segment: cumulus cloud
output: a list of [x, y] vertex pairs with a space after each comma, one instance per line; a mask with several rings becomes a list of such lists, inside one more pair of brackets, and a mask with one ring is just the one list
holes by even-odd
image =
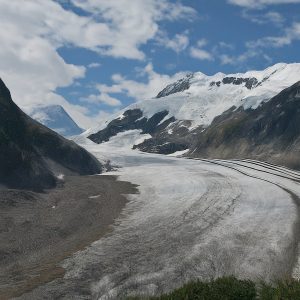
[[201, 60], [214, 60], [214, 59], [211, 53], [204, 49], [203, 48], [207, 45], [207, 41], [204, 39], [200, 39], [202, 40], [198, 40], [197, 45], [190, 48], [190, 53], [191, 57]]
[[285, 4], [291, 4], [300, 3], [300, 0], [228, 0], [228, 3], [236, 5], [243, 7], [249, 8], [253, 9], [262, 8], [268, 5]]
[[184, 31], [186, 32], [175, 34], [176, 35], [172, 38], [169, 38], [165, 32], [161, 32], [161, 34], [157, 36], [156, 40], [158, 44], [166, 48], [167, 48], [171, 49], [177, 53], [184, 51], [187, 47], [188, 47], [189, 43], [188, 31]]
[[258, 57], [263, 58], [266, 62], [271, 63], [272, 61], [271, 57], [270, 57], [261, 50], [260, 49], [254, 50], [256, 49], [248, 49], [248, 50], [241, 54], [237, 55], [233, 55], [223, 54], [219, 55], [219, 58], [221, 62], [221, 64], [226, 65], [242, 66], [242, 65], [246, 63], [251, 59]]
[[[72, 0], [73, 4], [91, 13], [94, 17], [103, 19], [108, 28], [108, 33], [105, 37], [102, 47], [97, 47], [100, 53], [117, 57], [124, 57], [138, 59], [145, 59], [145, 54], [140, 50], [140, 46], [144, 44], [151, 39], [154, 39], [160, 31], [158, 23], [163, 20], [173, 21], [182, 18], [190, 18], [196, 14], [195, 10], [187, 6], [184, 6], [178, 2], [174, 3], [166, 0], [109, 0]], [[97, 37], [101, 39], [102, 37]]]
[[101, 93], [101, 90], [99, 94], [92, 94], [87, 97], [79, 99], [83, 102], [91, 103], [94, 104], [98, 104], [103, 103], [109, 106], [120, 106], [121, 104], [121, 102], [117, 99], [113, 97], [112, 97], [106, 93]]
[[247, 43], [247, 47], [252, 49], [257, 48], [261, 48], [272, 47], [277, 48], [289, 45], [293, 42], [297, 40], [300, 40], [300, 23], [298, 22], [294, 22], [291, 27], [285, 29], [284, 34], [277, 36], [272, 36], [264, 37], [254, 41], [250, 41]]
[[[93, 122], [90, 116], [90, 111], [81, 105], [73, 105], [56, 93], [57, 88], [77, 84], [76, 80], [85, 77], [86, 67], [67, 63], [59, 54], [58, 49], [65, 46], [72, 47], [79, 47], [91, 50], [99, 54], [130, 59], [144, 59], [145, 55], [139, 48], [155, 37], [159, 30], [159, 22], [164, 20], [172, 21], [194, 15], [194, 10], [177, 2], [173, 3], [167, 0], [110, 0], [67, 0], [74, 5], [84, 10], [84, 14], [77, 14], [72, 10], [66, 9], [56, 1], [34, 0], [25, 0], [20, 5], [20, 0], [0, 0], [0, 37], [1, 41], [0, 56], [0, 76], [7, 83], [17, 104], [28, 111], [34, 105], [61, 104], [82, 127], [89, 127]], [[117, 101], [102, 95], [97, 100], [110, 105], [120, 105]], [[89, 68], [96, 67], [96, 64], [89, 64]]]
[[94, 68], [98, 68], [102, 65], [99, 63], [90, 63], [87, 67], [91, 69]]
[[252, 22], [257, 24], [262, 25], [269, 23], [271, 23], [277, 26], [282, 26], [285, 20], [285, 19], [280, 13], [273, 11], [265, 12], [267, 13], [257, 14], [249, 13], [249, 11], [248, 10], [244, 10], [242, 14], [242, 17]]
[[120, 74], [114, 74], [112, 77], [113, 85], [98, 84], [97, 88], [99, 91], [99, 95], [105, 95], [110, 97], [110, 94], [123, 94], [134, 99], [136, 101], [147, 99], [155, 96], [167, 85], [185, 76], [187, 72], [180, 72], [173, 75], [172, 76], [159, 74], [155, 72], [151, 63], [149, 63], [141, 70], [139, 72], [146, 77], [146, 82], [142, 82], [128, 79]]
[[218, 55], [222, 64], [238, 65], [247, 61], [252, 58], [258, 57], [262, 58], [269, 63], [272, 63], [272, 58], [264, 52], [269, 48], [278, 48], [290, 45], [295, 41], [300, 40], [300, 23], [298, 22], [292, 24], [292, 26], [284, 30], [284, 34], [277, 36], [269, 36], [265, 37], [255, 40], [246, 42], [246, 46], [247, 50], [243, 53], [237, 56], [225, 54], [220, 54]]

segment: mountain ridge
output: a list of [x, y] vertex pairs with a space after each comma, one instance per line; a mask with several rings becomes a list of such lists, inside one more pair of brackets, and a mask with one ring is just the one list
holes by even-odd
[[[201, 72], [187, 75], [184, 80], [180, 80], [168, 86], [159, 93], [158, 97], [138, 102], [129, 106], [113, 117], [110, 122], [83, 134], [96, 143], [106, 142], [112, 137], [129, 130], [140, 130], [141, 134], [151, 134], [151, 138], [147, 138], [144, 142], [130, 145], [135, 149], [147, 152], [169, 154], [179, 151], [186, 150], [192, 156], [198, 153], [205, 156], [201, 147], [194, 144], [197, 140], [204, 143], [201, 137], [211, 128], [216, 126], [216, 121], [227, 120], [226, 126], [234, 126], [233, 120], [230, 125], [227, 117], [237, 118], [237, 113], [259, 110], [261, 106], [267, 107], [271, 112], [271, 106], [266, 104], [282, 91], [292, 86], [300, 80], [300, 64], [284, 64], [280, 63], [261, 71], [250, 71], [243, 74], [228, 74], [218, 73], [212, 76], [207, 76]], [[227, 158], [231, 156], [216, 151], [214, 156], [205, 155], [211, 158]], [[134, 111], [138, 112], [138, 117], [134, 119], [127, 117]], [[144, 123], [150, 125], [147, 130], [140, 124]], [[287, 163], [289, 165], [298, 167], [298, 163]], [[251, 151], [243, 153], [252, 157]], [[148, 122], [155, 119], [157, 122]], [[256, 153], [254, 157], [260, 157]], [[223, 143], [227, 142], [222, 138]]]

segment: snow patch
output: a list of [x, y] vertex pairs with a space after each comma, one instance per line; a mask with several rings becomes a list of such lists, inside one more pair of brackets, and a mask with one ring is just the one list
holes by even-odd
[[102, 195], [98, 194], [100, 195], [95, 195], [87, 197], [90, 199], [95, 199], [100, 197]]
[[189, 152], [189, 149], [185, 149], [187, 150], [178, 151], [170, 154], [167, 156], [175, 157], [179, 157], [183, 155], [188, 152]]
[[58, 176], [57, 174], [57, 179], [62, 180], [64, 180], [65, 175], [63, 174], [59, 174]]

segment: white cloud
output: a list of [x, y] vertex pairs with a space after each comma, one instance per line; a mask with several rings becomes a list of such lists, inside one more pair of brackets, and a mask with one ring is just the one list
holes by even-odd
[[285, 18], [279, 13], [274, 11], [270, 11], [266, 13], [261, 14], [257, 14], [249, 13], [248, 10], [244, 10], [242, 14], [242, 17], [252, 22], [257, 24], [262, 25], [269, 23], [271, 23], [277, 26], [282, 26], [285, 20]]
[[166, 48], [167, 48], [171, 49], [177, 53], [184, 51], [187, 47], [188, 47], [189, 43], [188, 31], [185, 31], [185, 32], [178, 34], [175, 35], [172, 39], [168, 38], [167, 34], [162, 32], [156, 39], [159, 45], [163, 46]]
[[300, 0], [228, 0], [229, 3], [243, 7], [254, 9], [261, 8], [268, 5], [285, 4], [291, 4], [300, 3]]
[[204, 49], [202, 48], [205, 47], [207, 45], [207, 41], [204, 39], [202, 39], [197, 42], [196, 46], [191, 47], [190, 49], [190, 53], [191, 57], [201, 60], [214, 60], [214, 59], [211, 53]]
[[[73, 105], [56, 93], [57, 88], [79, 83], [75, 80], [85, 76], [86, 68], [82, 66], [78, 66], [65, 62], [57, 50], [64, 46], [85, 48], [101, 54], [132, 59], [143, 59], [145, 56], [140, 47], [155, 37], [159, 30], [159, 22], [164, 20], [173, 21], [179, 18], [191, 16], [195, 14], [194, 10], [179, 3], [172, 3], [167, 0], [75, 0], [68, 0], [87, 11], [85, 16], [79, 15], [72, 11], [65, 9], [55, 1], [35, 0], [0, 0], [0, 37], [1, 41], [0, 56], [0, 75], [11, 90], [14, 99], [21, 107], [29, 109], [34, 105], [61, 104], [78, 123], [82, 127], [89, 127], [93, 121], [87, 108], [80, 105]], [[117, 105], [117, 102], [102, 95], [98, 100], [108, 104]], [[87, 67], [95, 67], [95, 64]]]
[[[167, 0], [109, 0], [71, 0], [75, 5], [93, 14], [94, 18], [99, 18], [103, 19], [108, 27], [108, 33], [102, 47], [98, 47], [98, 51], [103, 54], [110, 55], [116, 57], [124, 57], [138, 59], [145, 59], [144, 53], [140, 50], [140, 46], [155, 38], [160, 32], [158, 23], [163, 20], [173, 21], [182, 18], [191, 18], [196, 14], [195, 10], [189, 7], [181, 5], [179, 2], [173, 3]], [[103, 39], [99, 35], [98, 39]]]
[[142, 71], [145, 76], [147, 80], [145, 83], [133, 80], [126, 79], [126, 78], [119, 74], [114, 74], [112, 77], [113, 83], [111, 86], [102, 84], [97, 85], [100, 95], [104, 95], [111, 96], [108, 94], [114, 93], [125, 94], [125, 95], [134, 99], [137, 101], [141, 100], [155, 97], [159, 92], [169, 84], [185, 76], [186, 72], [181, 72], [177, 73], [172, 76], [159, 74], [153, 70], [153, 66], [150, 62]]
[[229, 43], [227, 43], [223, 41], [222, 41], [218, 43], [217, 47], [220, 48], [232, 50], [234, 49], [234, 45]]
[[103, 103], [109, 106], [120, 106], [121, 104], [121, 102], [117, 99], [113, 97], [112, 97], [106, 93], [101, 93], [101, 92], [98, 94], [92, 94], [85, 98], [83, 98], [79, 99], [83, 102], [91, 103], [96, 104]]
[[272, 63], [272, 58], [265, 53], [265, 49], [270, 48], [278, 48], [290, 45], [295, 41], [300, 40], [300, 23], [298, 22], [292, 24], [292, 26], [284, 30], [283, 34], [278, 36], [270, 36], [261, 38], [257, 40], [251, 41], [246, 42], [246, 46], [247, 50], [243, 53], [237, 56], [225, 54], [217, 54], [222, 64], [239, 65], [246, 62], [252, 58], [258, 57], [262, 58], [269, 63]]
[[223, 54], [219, 55], [219, 58], [221, 62], [221, 64], [226, 65], [242, 66], [243, 64], [248, 62], [249, 60], [253, 58], [258, 57], [262, 58], [269, 63], [273, 62], [272, 61], [272, 60], [269, 56], [265, 54], [259, 49], [248, 49], [248, 50], [241, 54], [236, 56], [237, 55], [233, 55]]
[[98, 68], [102, 65], [99, 63], [90, 63], [87, 67], [91, 69], [92, 68]]
[[285, 30], [284, 34], [279, 36], [270, 36], [261, 38], [255, 41], [250, 41], [247, 43], [247, 47], [253, 49], [257, 48], [261, 48], [272, 47], [277, 48], [289, 45], [293, 42], [297, 40], [300, 40], [300, 22], [295, 22], [297, 23], [293, 23], [293, 25]]

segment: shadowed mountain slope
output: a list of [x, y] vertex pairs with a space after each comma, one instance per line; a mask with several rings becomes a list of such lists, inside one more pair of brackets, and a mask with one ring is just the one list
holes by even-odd
[[257, 109], [253, 109], [233, 108], [229, 110], [220, 116], [215, 118], [211, 125], [205, 130], [196, 134], [196, 141], [190, 148], [190, 155], [199, 157], [216, 158], [252, 158], [259, 159], [289, 166], [295, 168], [300, 169], [300, 81], [292, 86], [284, 90], [269, 101], [260, 105]]
[[37, 189], [55, 187], [58, 174], [77, 174], [84, 175], [101, 173], [101, 165], [93, 156], [73, 142], [66, 139], [32, 119], [20, 110], [18, 106], [13, 102], [9, 90], [0, 78], [0, 183], [12, 188]]

